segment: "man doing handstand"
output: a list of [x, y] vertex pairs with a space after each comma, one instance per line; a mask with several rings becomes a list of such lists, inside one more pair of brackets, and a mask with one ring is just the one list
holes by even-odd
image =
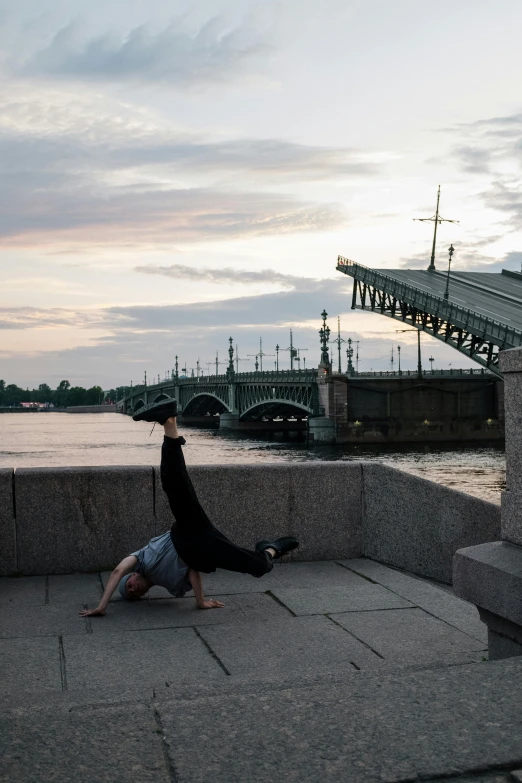
[[201, 572], [210, 573], [219, 568], [260, 577], [272, 570], [273, 560], [298, 547], [298, 541], [292, 537], [283, 537], [272, 541], [266, 540], [258, 542], [253, 551], [238, 547], [213, 526], [199, 502], [186, 468], [182, 448], [186, 441], [179, 434], [176, 421], [177, 405], [175, 400], [166, 400], [143, 407], [132, 419], [136, 421], [158, 422], [164, 426], [165, 435], [162, 450], [160, 474], [162, 486], [167, 495], [175, 521], [170, 531], [151, 540], [148, 545], [124, 558], [111, 574], [98, 607], [92, 610], [82, 610], [79, 614], [83, 616], [105, 615], [108, 603], [117, 586], [122, 597], [131, 600], [139, 599], [155, 584], [163, 586], [175, 597], [183, 597], [190, 589], [194, 591], [198, 609], [219, 608], [225, 606], [219, 600], [205, 598], [202, 583]]

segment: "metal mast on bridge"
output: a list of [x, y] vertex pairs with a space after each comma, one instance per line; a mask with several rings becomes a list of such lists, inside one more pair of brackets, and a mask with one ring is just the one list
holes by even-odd
[[258, 355], [260, 359], [260, 370], [262, 373], [263, 369], [263, 357], [266, 356], [275, 356], [272, 354], [267, 354], [263, 352], [262, 347], [262, 338], [260, 338], [260, 349]]
[[435, 271], [435, 252], [436, 246], [437, 226], [443, 222], [458, 223], [461, 221], [446, 219], [442, 218], [439, 214], [440, 188], [440, 184], [438, 187], [436, 211], [435, 215], [430, 218], [422, 218], [420, 219], [416, 218], [412, 219], [421, 222], [434, 222], [434, 231], [432, 249], [431, 260], [427, 271]]
[[340, 373], [342, 372], [341, 363], [341, 344], [347, 342], [341, 338], [340, 327], [340, 316], [338, 316], [338, 336], [332, 342], [336, 343], [338, 347], [338, 372]]

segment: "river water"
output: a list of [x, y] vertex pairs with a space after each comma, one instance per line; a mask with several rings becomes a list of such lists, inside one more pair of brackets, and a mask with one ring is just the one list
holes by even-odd
[[[374, 446], [349, 444], [334, 446], [317, 446], [307, 449], [303, 443], [265, 439], [262, 435], [248, 436], [186, 427], [179, 430], [187, 439], [185, 453], [187, 464], [211, 464], [293, 462], [313, 460], [368, 460], [379, 461], [413, 474], [497, 503], [505, 483], [505, 457], [503, 449], [496, 447], [470, 446], [465, 448], [434, 445]], [[162, 430], [158, 425], [150, 436], [150, 424], [133, 422], [131, 418], [120, 414], [75, 414], [47, 412], [0, 414], [0, 467], [37, 467], [159, 464]]]

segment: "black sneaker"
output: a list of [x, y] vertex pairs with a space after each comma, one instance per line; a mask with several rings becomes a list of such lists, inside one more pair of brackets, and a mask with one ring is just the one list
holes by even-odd
[[166, 422], [168, 418], [177, 416], [178, 412], [176, 399], [170, 399], [164, 400], [144, 406], [136, 413], [132, 417], [134, 421], [156, 422], [162, 425]]
[[255, 548], [256, 551], [262, 551], [271, 548], [275, 549], [277, 554], [276, 554], [275, 558], [279, 558], [298, 547], [299, 543], [295, 537], [287, 536], [288, 537], [283, 537], [273, 540], [263, 540], [256, 543]]

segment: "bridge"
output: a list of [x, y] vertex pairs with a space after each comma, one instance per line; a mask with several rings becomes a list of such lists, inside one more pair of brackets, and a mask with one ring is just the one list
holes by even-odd
[[352, 308], [370, 311], [401, 321], [444, 342], [492, 372], [498, 377], [502, 377], [498, 364], [499, 351], [522, 346], [522, 274], [506, 270], [499, 274], [485, 272], [475, 273], [442, 273], [435, 270], [374, 270], [339, 255], [336, 270], [354, 278]]
[[173, 375], [171, 379], [152, 385], [134, 387], [121, 403], [123, 412], [131, 415], [147, 404], [171, 397], [176, 398], [184, 423], [208, 423], [213, 421], [222, 428], [240, 429], [244, 428], [255, 429], [262, 421], [264, 429], [269, 429], [272, 422], [272, 429], [305, 429], [308, 417], [319, 414], [319, 403], [317, 377], [318, 369], [241, 373], [237, 373], [229, 366], [226, 374], [210, 376], [186, 377]]

